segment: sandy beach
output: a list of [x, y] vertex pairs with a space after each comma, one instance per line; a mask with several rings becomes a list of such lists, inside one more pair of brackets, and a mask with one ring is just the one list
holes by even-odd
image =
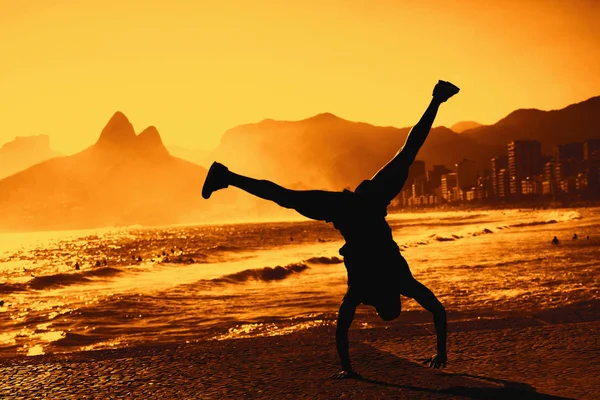
[[7, 399], [155, 398], [159, 399], [318, 398], [374, 399], [389, 398], [424, 399], [557, 399], [562, 398], [595, 399], [600, 391], [598, 358], [600, 354], [600, 301], [594, 301], [532, 314], [499, 319], [458, 320], [449, 322], [449, 367], [443, 370], [432, 370], [420, 364], [418, 360], [433, 353], [432, 325], [401, 318], [393, 324], [350, 330], [351, 352], [355, 368], [364, 379], [337, 381], [328, 377], [339, 369], [332, 325], [281, 336], [131, 348], [0, 359], [0, 398]]

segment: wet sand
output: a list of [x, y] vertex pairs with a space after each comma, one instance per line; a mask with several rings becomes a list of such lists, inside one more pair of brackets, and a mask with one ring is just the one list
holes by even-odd
[[582, 304], [539, 313], [508, 318], [456, 321], [449, 324], [449, 367], [443, 370], [432, 370], [419, 363], [419, 359], [432, 354], [435, 344], [432, 324], [417, 324], [401, 319], [396, 323], [372, 328], [350, 330], [351, 354], [355, 369], [363, 375], [363, 380], [332, 380], [328, 377], [339, 369], [332, 326], [312, 329], [285, 336], [95, 351], [28, 357], [0, 358], [0, 399], [51, 398], [55, 399], [108, 398], [207, 399], [271, 398], [412, 399], [555, 399], [562, 398], [595, 399], [600, 392], [600, 336], [600, 300]]

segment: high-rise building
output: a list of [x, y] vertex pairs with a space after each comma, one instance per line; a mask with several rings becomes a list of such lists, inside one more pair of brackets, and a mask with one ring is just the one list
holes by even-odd
[[508, 156], [509, 184], [509, 188], [511, 196], [520, 196], [522, 193], [522, 182], [528, 178], [532, 179], [542, 173], [543, 165], [543, 159], [541, 151], [541, 142], [533, 140], [522, 140], [518, 141], [511, 141], [508, 145]]
[[583, 143], [583, 159], [587, 161], [593, 160], [600, 161], [600, 139], [591, 139], [593, 140], [588, 140]]
[[544, 166], [543, 175], [543, 195], [553, 195], [557, 193], [557, 181], [555, 175], [555, 162], [552, 160], [545, 162]]
[[409, 186], [413, 184], [415, 179], [419, 178], [423, 178], [427, 179], [427, 172], [425, 162], [420, 160], [415, 160], [411, 166], [409, 170], [408, 178], [406, 182]]
[[555, 174], [555, 179], [559, 182], [571, 177], [575, 177], [583, 171], [584, 149], [584, 143], [570, 143], [563, 145], [558, 145], [554, 146]]
[[492, 185], [492, 193], [494, 197], [501, 197], [500, 194], [501, 189], [499, 185], [502, 183], [499, 180], [499, 176], [500, 170], [504, 169], [508, 169], [508, 157], [504, 155], [498, 156], [491, 159], [492, 169], [491, 173]]
[[453, 172], [447, 168], [443, 165], [433, 165], [433, 169], [429, 170], [428, 173], [431, 190], [433, 190], [441, 186], [441, 179], [442, 175], [447, 174]]
[[413, 198], [417, 198], [426, 195], [428, 195], [427, 190], [427, 182], [424, 177], [421, 177], [414, 179], [414, 183], [412, 185], [412, 196]]
[[463, 160], [456, 164], [457, 185], [460, 190], [466, 191], [473, 187], [477, 186], [477, 181], [478, 175], [475, 161], [467, 159], [463, 159]]
[[456, 173], [451, 173], [447, 174], [443, 174], [441, 180], [442, 196], [446, 201], [451, 202], [459, 199], [455, 197], [455, 188], [457, 188], [457, 178]]
[[504, 198], [509, 197], [510, 193], [510, 185], [509, 187], [510, 179], [509, 172], [507, 168], [503, 168], [498, 171], [498, 184], [497, 188], [499, 197]]

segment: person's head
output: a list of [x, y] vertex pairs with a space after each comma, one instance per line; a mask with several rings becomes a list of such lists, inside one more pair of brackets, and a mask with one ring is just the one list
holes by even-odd
[[376, 309], [377, 313], [382, 320], [386, 321], [390, 321], [395, 319], [401, 314], [401, 309], [400, 294], [393, 294], [380, 299], [374, 304]]

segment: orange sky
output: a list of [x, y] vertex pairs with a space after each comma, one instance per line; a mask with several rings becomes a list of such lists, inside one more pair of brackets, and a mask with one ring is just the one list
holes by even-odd
[[448, 103], [438, 116], [437, 124], [449, 125], [465, 119], [491, 124], [520, 106], [553, 110], [600, 94], [600, 2], [592, 0], [412, 1], [344, 0], [298, 1], [252, 0], [152, 1], [104, 0], [100, 3], [75, 0], [0, 0], [0, 145], [19, 135], [49, 134], [53, 149], [69, 154], [91, 145], [115, 110], [124, 111], [139, 132], [149, 125], [157, 126], [166, 144], [209, 149], [217, 145], [223, 131], [234, 126], [267, 118], [298, 120], [326, 111], [351, 120], [365, 121], [377, 125], [410, 126], [417, 121], [438, 78], [450, 80], [462, 88], [462, 92]]

